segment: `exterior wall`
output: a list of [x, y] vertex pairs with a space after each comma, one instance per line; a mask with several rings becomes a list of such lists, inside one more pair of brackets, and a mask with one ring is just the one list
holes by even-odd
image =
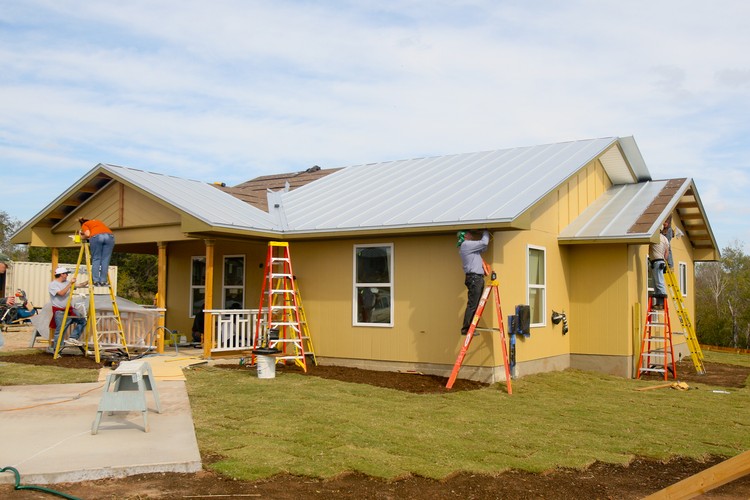
[[[204, 241], [200, 240], [169, 243], [167, 250], [168, 255], [167, 274], [167, 297], [165, 323], [168, 328], [176, 330], [189, 337], [194, 317], [190, 317], [190, 301], [192, 257], [205, 256], [206, 248]], [[229, 255], [243, 255], [245, 259], [245, 294], [243, 308], [252, 309], [257, 308], [259, 304], [267, 246], [267, 242], [251, 242], [216, 240], [214, 250], [214, 289], [213, 304], [214, 308], [222, 308], [223, 258]]]
[[[466, 300], [464, 279], [454, 237], [450, 235], [305, 242], [291, 242], [290, 251], [317, 355], [330, 358], [368, 359], [382, 361], [438, 363], [452, 366], [463, 338], [459, 333]], [[353, 276], [354, 244], [393, 243], [394, 281], [392, 300], [394, 307], [393, 326], [353, 326]], [[466, 360], [467, 364], [492, 363], [492, 351], [477, 341]]]
[[627, 254], [627, 247], [621, 244], [578, 245], [570, 250], [570, 267], [571, 313], [569, 318], [571, 341], [571, 353], [580, 354], [626, 356], [631, 354], [632, 350], [628, 326], [630, 314], [628, 304], [629, 288]]

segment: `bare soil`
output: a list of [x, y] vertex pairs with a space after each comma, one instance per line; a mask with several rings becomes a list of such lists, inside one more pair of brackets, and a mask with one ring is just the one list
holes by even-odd
[[[51, 489], [83, 499], [263, 498], [286, 500], [307, 497], [325, 499], [474, 499], [536, 499], [540, 498], [557, 499], [634, 499], [643, 497], [723, 461], [723, 457], [710, 457], [703, 461], [679, 457], [666, 463], [638, 458], [624, 466], [596, 462], [585, 470], [559, 468], [539, 474], [518, 471], [509, 471], [494, 475], [458, 473], [442, 481], [413, 476], [387, 481], [352, 472], [329, 480], [320, 480], [283, 474], [261, 481], [236, 481], [207, 470], [194, 474], [165, 473], [129, 476], [125, 478], [50, 485]], [[445, 393], [446, 378], [412, 373], [383, 372], [326, 366], [309, 368], [308, 375], [379, 386], [417, 393]], [[722, 364], [706, 363], [707, 375], [697, 375], [688, 358], [678, 365], [678, 378], [693, 387], [707, 385], [737, 388], [744, 387], [750, 373], [750, 368]], [[3, 356], [2, 361], [96, 369], [102, 367], [91, 359], [78, 356], [65, 356], [53, 361], [51, 355]], [[706, 493], [703, 498], [750, 498], [750, 475]], [[0, 498], [19, 499], [51, 498], [48, 493], [31, 490], [14, 490], [13, 485], [0, 485]], [[477, 382], [458, 380], [451, 391], [473, 390], [486, 386]], [[236, 364], [218, 365], [227, 369], [247, 369]], [[210, 463], [217, 457], [203, 456], [203, 463]], [[294, 367], [278, 367], [278, 369], [301, 372]], [[654, 384], [664, 381], [654, 377]]]

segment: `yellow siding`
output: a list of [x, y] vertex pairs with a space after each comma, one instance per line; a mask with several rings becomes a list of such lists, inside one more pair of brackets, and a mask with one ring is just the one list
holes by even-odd
[[[290, 248], [307, 315], [315, 341], [316, 353], [329, 357], [401, 361], [417, 361], [441, 363], [453, 363], [463, 338], [459, 335], [466, 295], [461, 266], [453, 235], [436, 236], [332, 241], [328, 242], [292, 242]], [[393, 244], [394, 271], [395, 277], [393, 293], [394, 327], [369, 327], [353, 326], [353, 260], [354, 244]], [[482, 363], [491, 359], [491, 352], [480, 342], [476, 342], [466, 363]]]
[[122, 201], [123, 211], [121, 225], [131, 227], [135, 227], [148, 225], [179, 224], [180, 220], [179, 214], [169, 208], [162, 205], [156, 202], [144, 195], [130, 188], [124, 188], [122, 195]]
[[[166, 326], [172, 329], [176, 329], [188, 336], [191, 331], [193, 319], [189, 317], [191, 268], [193, 256], [205, 256], [205, 243], [200, 240], [170, 243], [167, 248], [168, 258], [167, 283]], [[223, 258], [229, 255], [245, 255], [245, 308], [253, 309], [258, 307], [263, 276], [262, 266], [265, 262], [267, 246], [265, 242], [243, 242], [218, 240], [215, 244], [214, 296], [213, 300], [214, 308], [222, 308]]]
[[141, 226], [156, 226], [168, 224], [176, 225], [180, 224], [180, 216], [170, 208], [156, 202], [134, 190], [118, 184], [111, 184], [72, 213], [59, 227], [58, 231], [69, 232], [70, 234], [81, 228], [77, 218], [99, 219], [114, 230], [123, 227], [131, 228]]
[[591, 162], [584, 168], [557, 189], [558, 232], [565, 228], [612, 185], [599, 161], [595, 160]]
[[571, 330], [571, 353], [582, 354], [615, 355], [627, 355], [631, 353], [631, 344], [629, 330], [631, 312], [627, 301], [629, 294], [627, 248], [623, 245], [581, 245], [570, 248], [570, 278], [571, 312], [568, 318]]

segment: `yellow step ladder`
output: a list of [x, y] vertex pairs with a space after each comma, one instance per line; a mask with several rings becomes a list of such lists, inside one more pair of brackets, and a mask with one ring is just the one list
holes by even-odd
[[317, 366], [317, 361], [312, 340], [312, 337], [310, 332], [309, 325], [303, 305], [296, 276], [293, 277], [294, 283], [294, 290], [297, 297], [302, 336], [303, 346], [306, 356], [310, 357], [314, 366]]
[[[83, 345], [79, 346], [87, 354], [89, 345], [92, 345], [96, 363], [101, 363], [100, 336], [106, 335], [110, 337], [115, 336], [118, 349], [122, 348], [126, 357], [129, 358], [128, 350], [118, 305], [108, 272], [107, 273], [107, 285], [94, 287], [92, 282], [88, 284], [88, 303], [87, 320]], [[83, 260], [89, 277], [92, 276], [90, 245], [88, 241], [82, 241], [81, 247], [73, 276], [77, 276]], [[111, 314], [103, 314], [97, 317], [95, 295], [100, 295], [103, 288], [107, 290], [111, 301], [112, 309]], [[73, 282], [69, 295], [61, 325], [66, 324], [76, 286]], [[57, 343], [54, 347], [53, 359], [58, 359], [63, 341], [63, 328], [61, 328]]]
[[684, 302], [684, 299], [679, 286], [679, 283], [672, 269], [667, 265], [665, 279], [666, 285], [676, 307], [678, 317], [686, 336], [687, 343], [695, 369], [698, 374], [705, 374], [706, 370], [703, 362], [704, 356]]

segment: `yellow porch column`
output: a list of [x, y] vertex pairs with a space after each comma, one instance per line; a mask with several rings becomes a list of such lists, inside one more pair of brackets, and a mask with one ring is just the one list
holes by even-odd
[[[207, 310], [213, 309], [213, 290], [214, 268], [214, 250], [215, 240], [205, 240], [206, 250], [206, 266], [205, 299], [204, 309]], [[204, 313], [204, 330], [203, 345], [204, 351], [203, 356], [207, 359], [211, 357], [211, 351], [213, 344], [213, 327], [211, 313]]]
[[[167, 243], [163, 242], [157, 242], [158, 250], [158, 258], [157, 293], [155, 306], [159, 309], [165, 309], [166, 304], [167, 270]], [[160, 333], [157, 337], [157, 353], [164, 353], [164, 340], [165, 312], [159, 316], [158, 324]]]

